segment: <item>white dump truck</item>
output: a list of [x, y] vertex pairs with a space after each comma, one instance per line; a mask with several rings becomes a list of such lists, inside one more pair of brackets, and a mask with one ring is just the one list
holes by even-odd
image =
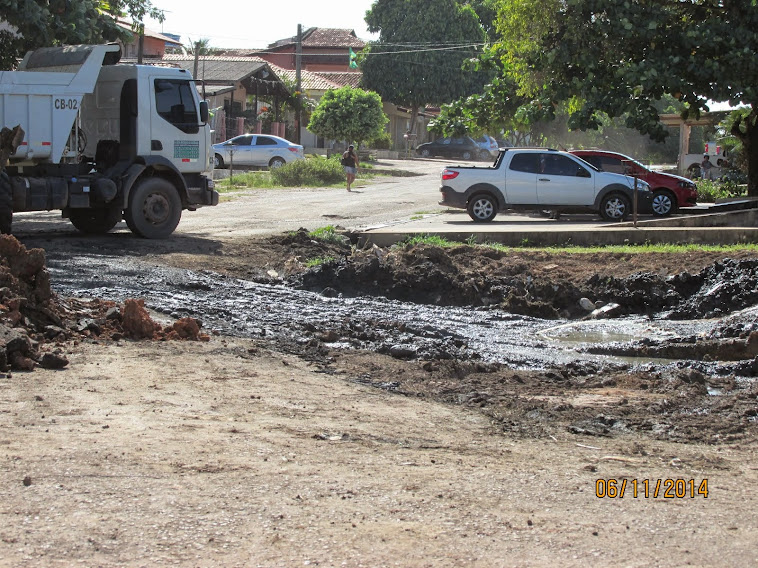
[[218, 204], [218, 195], [213, 186], [207, 102], [199, 100], [193, 77], [184, 69], [119, 63], [121, 53], [118, 44], [43, 48], [28, 53], [15, 71], [0, 72], [0, 128], [23, 130], [23, 139], [11, 149], [7, 165], [0, 176], [0, 231], [10, 233], [12, 212], [58, 210], [84, 233], [107, 233], [123, 218], [132, 232], [144, 238], [166, 238], [179, 224], [182, 210]]

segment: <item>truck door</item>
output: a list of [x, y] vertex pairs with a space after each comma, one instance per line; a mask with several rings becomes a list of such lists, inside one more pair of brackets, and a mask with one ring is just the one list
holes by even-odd
[[539, 172], [537, 176], [537, 184], [538, 204], [543, 205], [570, 205], [585, 206], [594, 204], [595, 190], [592, 173], [578, 162], [566, 155], [548, 152], [539, 154]]
[[152, 115], [150, 139], [150, 150], [152, 155], [160, 155], [173, 162], [179, 171], [191, 173], [205, 171], [210, 168], [208, 162], [209, 150], [209, 131], [207, 125], [201, 125], [196, 90], [191, 80], [182, 78], [168, 78], [153, 74], [150, 78], [150, 91], [155, 111]]
[[537, 204], [537, 187], [538, 153], [530, 152], [522, 152], [514, 154], [511, 160], [506, 175], [505, 192], [506, 204], [523, 205]]

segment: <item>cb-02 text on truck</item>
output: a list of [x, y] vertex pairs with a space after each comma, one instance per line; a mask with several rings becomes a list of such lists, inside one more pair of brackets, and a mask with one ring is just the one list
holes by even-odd
[[10, 233], [13, 212], [60, 209], [76, 228], [86, 233], [107, 233], [123, 218], [133, 233], [146, 238], [166, 238], [177, 228], [183, 209], [194, 210], [200, 206], [218, 204], [218, 194], [213, 188], [207, 102], [200, 102], [192, 76], [186, 70], [144, 65], [118, 64], [121, 54], [118, 44], [43, 48], [27, 53], [17, 70], [0, 72], [0, 127], [20, 127], [25, 135], [10, 156], [6, 170], [0, 174], [0, 231]]
[[492, 167], [461, 166], [449, 166], [442, 172], [440, 189], [442, 196], [440, 204], [445, 206], [466, 209], [475, 222], [489, 222], [500, 212], [511, 210], [548, 210], [560, 213], [593, 212], [610, 221], [625, 220], [632, 211], [636, 193], [638, 211], [642, 213], [650, 212], [652, 194], [646, 181], [615, 173], [605, 172], [579, 158], [568, 153], [546, 148], [504, 148]]

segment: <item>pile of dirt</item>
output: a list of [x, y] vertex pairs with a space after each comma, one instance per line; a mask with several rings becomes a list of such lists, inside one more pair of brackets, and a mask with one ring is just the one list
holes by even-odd
[[127, 300], [122, 307], [114, 302], [95, 300], [60, 299], [50, 288], [50, 279], [45, 263], [45, 252], [40, 248], [27, 249], [12, 236], [0, 234], [0, 371], [17, 370], [31, 371], [37, 366], [56, 369], [67, 367], [68, 361], [63, 352], [63, 346], [67, 341], [83, 339], [104, 340], [139, 339], [166, 340], [178, 339], [207, 341], [210, 337], [200, 332], [200, 324], [194, 318], [183, 318], [169, 326], [164, 327], [152, 320], [142, 300]]
[[673, 255], [654, 254], [622, 255], [618, 254], [566, 255], [543, 253], [525, 253], [466, 246], [447, 248], [425, 245], [402, 248], [358, 250], [349, 256], [325, 263], [290, 279], [294, 285], [313, 291], [334, 290], [347, 296], [376, 295], [404, 301], [445, 306], [495, 306], [511, 313], [550, 319], [558, 318], [575, 319], [587, 317], [595, 308], [612, 305], [614, 309], [601, 312], [602, 317], [668, 312], [671, 319], [686, 319], [716, 317], [758, 304], [758, 261], [754, 257], [725, 259], [704, 252], [689, 266], [697, 272], [686, 271], [686, 266], [670, 266]]

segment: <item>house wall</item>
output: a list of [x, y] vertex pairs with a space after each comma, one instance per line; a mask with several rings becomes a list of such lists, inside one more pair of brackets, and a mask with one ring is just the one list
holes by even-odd
[[[143, 44], [143, 57], [148, 58], [162, 58], [165, 52], [165, 41], [155, 38], [145, 36]], [[139, 50], [138, 40], [133, 41], [135, 42], [123, 46], [123, 53], [124, 57], [134, 58], [138, 57], [138, 48]]]
[[[319, 48], [304, 47], [302, 53], [302, 69], [315, 72], [324, 71], [342, 72], [350, 71], [349, 64], [349, 51], [343, 47]], [[296, 51], [294, 46], [287, 46], [279, 49], [276, 53], [271, 53], [259, 54], [259, 57], [275, 65], [290, 70], [295, 69], [296, 65]]]

